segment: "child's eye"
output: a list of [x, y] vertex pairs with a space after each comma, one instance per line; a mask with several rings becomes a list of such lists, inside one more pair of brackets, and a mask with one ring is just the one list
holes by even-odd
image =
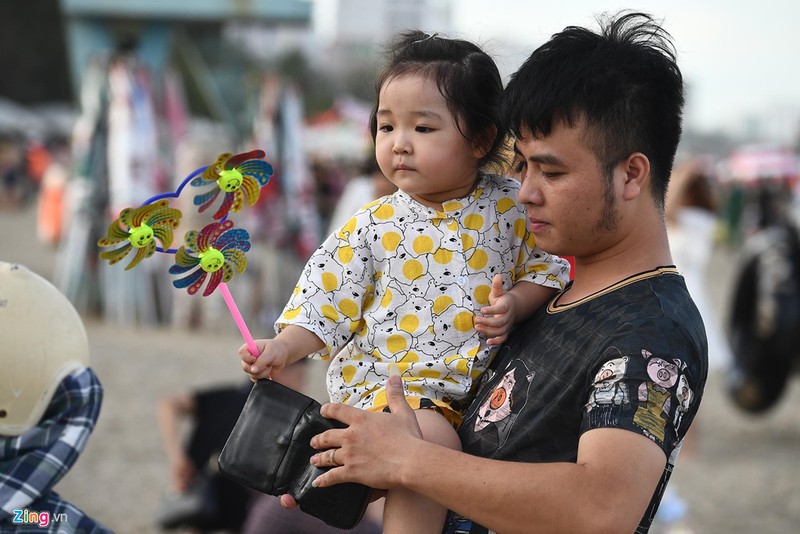
[[393, 128], [391, 125], [387, 124], [383, 124], [378, 126], [378, 130], [384, 132], [390, 132], [394, 129]]
[[425, 126], [418, 126], [414, 129], [418, 132], [421, 133], [428, 133], [432, 131], [433, 131], [433, 129], [429, 127]]

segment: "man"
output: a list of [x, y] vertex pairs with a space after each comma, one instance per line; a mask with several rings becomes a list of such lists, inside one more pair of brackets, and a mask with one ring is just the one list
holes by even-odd
[[702, 320], [671, 260], [664, 220], [664, 197], [681, 130], [683, 84], [669, 37], [647, 14], [625, 13], [604, 23], [599, 33], [571, 26], [537, 49], [513, 76], [506, 90], [505, 115], [513, 135], [522, 185], [518, 197], [526, 206], [530, 228], [542, 250], [575, 258], [575, 279], [548, 306], [516, 329], [485, 376], [459, 430], [464, 453], [425, 443], [403, 398], [400, 377], [391, 378], [387, 392], [392, 413], [367, 413], [341, 405], [325, 404], [322, 414], [348, 424], [350, 428], [325, 432], [312, 439], [312, 446], [323, 450], [311, 460], [317, 466], [336, 466], [314, 481], [320, 487], [351, 480], [382, 489], [401, 486], [422, 494], [451, 509], [445, 532], [647, 532], [663, 494], [684, 437], [696, 413], [707, 375], [707, 346]]

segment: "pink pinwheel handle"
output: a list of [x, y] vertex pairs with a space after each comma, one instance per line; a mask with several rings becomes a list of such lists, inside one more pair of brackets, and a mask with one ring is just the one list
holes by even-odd
[[228, 307], [231, 314], [247, 345], [249, 350], [252, 355], [258, 357], [259, 352], [254, 340], [236, 304], [230, 291], [225, 283], [220, 283], [218, 286]]

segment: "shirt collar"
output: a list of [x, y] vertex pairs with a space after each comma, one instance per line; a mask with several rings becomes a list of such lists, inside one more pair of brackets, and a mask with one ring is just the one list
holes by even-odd
[[415, 213], [422, 215], [429, 219], [441, 219], [460, 216], [462, 211], [479, 198], [482, 194], [489, 178], [483, 171], [478, 171], [478, 178], [476, 186], [467, 196], [461, 198], [448, 200], [443, 203], [443, 211], [436, 210], [420, 203], [401, 190], [398, 190], [395, 194], [396, 198]]

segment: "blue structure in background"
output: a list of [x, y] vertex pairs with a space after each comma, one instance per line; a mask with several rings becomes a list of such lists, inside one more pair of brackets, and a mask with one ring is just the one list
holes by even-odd
[[187, 0], [59, 0], [65, 23], [71, 76], [75, 95], [79, 94], [81, 78], [92, 58], [98, 55], [110, 55], [118, 51], [124, 39], [134, 35], [136, 42], [135, 54], [156, 76], [161, 72], [170, 56], [175, 39], [175, 27], [188, 23], [222, 23], [233, 20], [260, 22], [269, 25], [287, 25], [310, 26], [312, 5], [308, 0]]

